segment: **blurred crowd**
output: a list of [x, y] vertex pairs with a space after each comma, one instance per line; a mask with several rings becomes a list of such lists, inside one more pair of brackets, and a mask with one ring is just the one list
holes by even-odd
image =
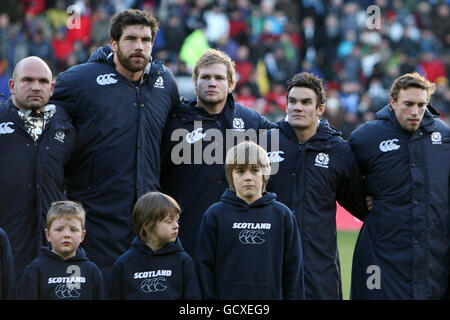
[[450, 124], [450, 89], [448, 81], [450, 74], [450, 0], [378, 0], [374, 1], [314, 0], [293, 1], [285, 0], [0, 0], [0, 92], [9, 97], [7, 82], [16, 63], [25, 56], [36, 55], [47, 61], [55, 76], [73, 65], [85, 62], [97, 47], [109, 43], [109, 28], [111, 17], [116, 13], [129, 8], [137, 8], [151, 11], [160, 20], [160, 30], [154, 43], [153, 58], [164, 59], [176, 77], [181, 94], [188, 98], [194, 97], [191, 75], [193, 64], [205, 48], [212, 47], [225, 51], [235, 62], [239, 81], [234, 94], [237, 101], [260, 112], [273, 121], [284, 119], [286, 102], [286, 81], [295, 73], [305, 71], [315, 73], [324, 80], [328, 98], [325, 116], [332, 126], [342, 131], [344, 139], [363, 122], [373, 119], [376, 112], [388, 102], [390, 86], [395, 78], [407, 72], [418, 71], [437, 85], [431, 104], [440, 112], [443, 120]]

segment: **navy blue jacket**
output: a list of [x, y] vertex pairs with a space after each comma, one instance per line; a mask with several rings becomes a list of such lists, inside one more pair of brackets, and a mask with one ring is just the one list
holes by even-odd
[[[225, 177], [224, 160], [228, 149], [234, 145], [232, 134], [234, 132], [237, 136], [245, 134], [245, 130], [251, 129], [256, 141], [260, 129], [268, 129], [276, 126], [269, 122], [257, 112], [234, 102], [232, 95], [229, 95], [225, 107], [220, 115], [212, 115], [208, 113], [194, 101], [185, 102], [170, 115], [164, 132], [161, 179], [161, 187], [163, 192], [172, 196], [180, 205], [183, 212], [180, 218], [180, 238], [186, 251], [194, 258], [197, 234], [202, 217], [209, 206], [218, 201], [228, 185]], [[186, 158], [180, 163], [175, 163], [181, 155]], [[227, 139], [227, 130], [231, 138]], [[209, 155], [214, 156], [208, 160]], [[185, 150], [180, 152], [180, 148]]]
[[9, 99], [0, 105], [0, 124], [4, 130], [0, 129], [0, 146], [1, 150], [0, 163], [0, 180], [4, 186], [0, 194], [0, 225], [8, 235], [13, 250], [16, 279], [18, 279], [27, 265], [36, 257], [42, 245], [46, 244], [44, 232], [46, 215], [52, 201], [65, 200], [64, 189], [64, 180], [65, 168], [73, 151], [75, 140], [75, 131], [65, 110], [56, 106], [56, 112], [50, 119], [43, 132], [36, 142], [32, 138], [27, 132], [24, 126], [24, 122], [18, 114], [18, 110]]
[[[337, 245], [336, 214], [336, 201], [350, 212], [363, 220], [368, 211], [364, 199], [362, 178], [356, 161], [348, 142], [342, 139], [340, 132], [330, 127], [326, 119], [321, 119], [316, 134], [307, 140], [304, 144], [300, 144], [294, 130], [287, 121], [278, 122], [279, 130], [273, 129], [267, 132], [267, 143], [269, 155], [273, 169], [278, 169], [270, 179], [267, 190], [277, 194], [277, 200], [289, 207], [296, 217], [301, 235], [303, 252], [305, 276], [305, 293], [306, 299], [342, 299], [342, 292], [339, 257]], [[279, 147], [272, 146], [275, 132], [279, 134]]]
[[18, 299], [31, 300], [91, 300], [104, 299], [104, 287], [102, 274], [97, 266], [87, 258], [82, 248], [78, 248], [74, 257], [65, 260], [48, 248], [43, 246], [37, 258], [29, 265], [25, 271], [18, 287], [17, 295]]
[[203, 217], [199, 232], [196, 262], [203, 298], [225, 300], [231, 299], [238, 300], [257, 300], [304, 299], [303, 263], [301, 242], [296, 219], [290, 210], [284, 205], [276, 201], [276, 194], [264, 192], [263, 196], [249, 205], [243, 200], [237, 197], [235, 193], [227, 189], [219, 201], [210, 207]]
[[184, 250], [178, 237], [176, 242], [168, 244], [155, 252], [137, 237], [135, 237], [129, 250], [118, 259], [113, 267], [109, 284], [109, 292], [112, 299], [131, 300], [196, 300], [201, 299], [201, 294], [198, 279], [193, 260]]
[[4, 231], [4, 230], [0, 228], [0, 300], [13, 299], [15, 298], [15, 283], [13, 259], [12, 251], [8, 236]]
[[365, 220], [359, 235], [355, 249], [353, 262], [351, 295], [352, 299], [443, 299], [448, 289], [450, 232], [449, 192], [450, 158], [450, 132], [448, 127], [426, 110], [418, 131], [411, 134], [401, 127], [392, 111], [386, 106], [376, 114], [376, 120], [368, 122], [352, 133], [350, 141], [354, 150], [362, 172], [366, 177], [368, 192], [374, 199], [373, 208]]
[[159, 190], [160, 148], [162, 133], [169, 111], [179, 104], [179, 93], [172, 73], [159, 61], [155, 61], [148, 65], [142, 82], [136, 85], [117, 72], [113, 62], [113, 54], [109, 46], [99, 49], [92, 55], [88, 63], [75, 66], [60, 74], [57, 79], [52, 99], [67, 110], [72, 118], [77, 131], [77, 142], [76, 155], [71, 163], [71, 171], [67, 178], [67, 198], [82, 202], [86, 210], [86, 237], [82, 245], [85, 249], [89, 258], [97, 264], [103, 272], [108, 272], [117, 258], [127, 250], [134, 236], [130, 219], [133, 206], [138, 197], [149, 191]]

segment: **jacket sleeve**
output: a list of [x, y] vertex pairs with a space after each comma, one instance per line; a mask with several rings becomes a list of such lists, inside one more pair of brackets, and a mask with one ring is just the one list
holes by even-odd
[[183, 299], [190, 300], [201, 300], [202, 296], [201, 295], [201, 291], [199, 282], [196, 269], [193, 260], [188, 254], [183, 263]]
[[197, 255], [195, 259], [196, 261], [197, 273], [199, 278], [200, 286], [202, 293], [203, 299], [209, 300], [213, 300], [217, 299], [216, 286], [214, 282], [215, 276], [215, 268], [217, 240], [216, 238], [217, 232], [217, 227], [209, 209], [203, 217], [200, 227], [197, 242]]
[[39, 283], [40, 279], [39, 272], [38, 268], [36, 264], [31, 263], [25, 270], [19, 282], [17, 290], [17, 299], [22, 300], [35, 300], [42, 299], [45, 297], [39, 297]]
[[345, 143], [345, 148], [339, 153], [345, 157], [342, 162], [344, 164], [339, 175], [336, 197], [338, 203], [354, 216], [363, 221], [367, 215], [368, 211], [365, 199], [365, 186], [363, 178], [354, 154], [351, 149], [348, 143]]
[[165, 173], [169, 170], [172, 165], [171, 155], [172, 147], [174, 143], [171, 139], [173, 124], [175, 120], [172, 113], [173, 112], [169, 113], [167, 121], [162, 133], [161, 154], [161, 176], [165, 175]]
[[101, 272], [99, 268], [95, 265], [94, 264], [91, 273], [92, 271], [92, 277], [94, 280], [94, 290], [93, 299], [96, 300], [102, 300], [106, 299], [105, 292], [105, 286], [102, 273]]
[[349, 140], [348, 141], [351, 147], [354, 156], [359, 167], [360, 171], [363, 176], [367, 173], [367, 167], [366, 156], [365, 156], [361, 146], [363, 145], [362, 139], [361, 134], [362, 136], [362, 129], [364, 125], [363, 126], [356, 130], [352, 132], [352, 133]]
[[277, 127], [276, 123], [271, 122], [268, 120], [263, 116], [258, 113], [257, 113], [258, 115], [259, 129], [265, 129], [269, 130]]
[[[269, 156], [269, 161], [270, 159], [270, 153], [274, 151], [279, 151], [280, 145], [280, 135], [278, 127], [262, 132], [258, 136], [258, 144], [266, 150]], [[279, 162], [270, 161], [271, 168], [271, 178], [272, 177], [278, 173], [279, 166]], [[266, 190], [270, 192], [274, 189], [273, 179], [270, 178], [266, 186]]]
[[171, 93], [172, 99], [172, 103], [171, 110], [173, 110], [179, 106], [180, 102], [180, 95], [176, 80], [175, 79], [171, 70], [167, 67], [165, 67], [166, 72], [171, 80], [173, 84], [171, 87], [172, 92]]
[[55, 88], [53, 94], [50, 99], [50, 103], [52, 103], [65, 109], [69, 115], [72, 120], [76, 122], [78, 118], [78, 114], [79, 110], [81, 96], [78, 91], [77, 86], [73, 85], [76, 83], [81, 84], [74, 79], [73, 80], [75, 72], [69, 70], [60, 74], [56, 80], [55, 84]]
[[290, 210], [287, 207], [288, 212], [285, 216], [285, 224], [284, 241], [285, 245], [284, 249], [283, 270], [283, 300], [301, 300], [305, 299], [304, 276], [303, 257], [301, 240], [296, 219]]
[[12, 251], [9, 240], [6, 234], [1, 228], [0, 231], [0, 300], [5, 299], [15, 299], [15, 286], [13, 262], [13, 256]]
[[64, 126], [67, 131], [66, 135], [64, 139], [65, 148], [63, 165], [64, 165], [65, 176], [68, 176], [70, 171], [70, 162], [73, 157], [76, 145], [76, 138], [77, 132], [73, 124], [69, 115], [66, 110], [66, 109], [58, 107], [58, 111], [65, 115], [61, 117], [63, 117], [63, 122]]
[[122, 272], [123, 274], [122, 265], [119, 260], [114, 264], [111, 271], [109, 275], [108, 284], [108, 291], [109, 299], [114, 300], [120, 300], [124, 299], [123, 290], [123, 279]]

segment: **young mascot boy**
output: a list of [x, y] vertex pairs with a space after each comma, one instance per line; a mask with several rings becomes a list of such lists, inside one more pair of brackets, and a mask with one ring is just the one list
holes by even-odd
[[206, 212], [200, 227], [196, 260], [203, 298], [208, 299], [268, 299], [304, 299], [302, 248], [297, 224], [294, 215], [286, 206], [276, 201], [276, 194], [264, 192], [270, 173], [270, 164], [266, 151], [254, 142], [245, 141], [230, 149], [227, 154], [225, 166], [226, 176], [229, 186], [222, 196], [220, 201], [211, 206]]
[[187, 299], [192, 300], [201, 299], [201, 294], [195, 267], [192, 259], [184, 250], [178, 237], [178, 221], [181, 211], [177, 202], [168, 195], [158, 192], [149, 192], [137, 200], [133, 212], [133, 220], [135, 231], [137, 235], [132, 242], [131, 248], [120, 257], [113, 266], [109, 283], [111, 299], [158, 300]]
[[103, 277], [98, 267], [86, 257], [84, 250], [78, 247], [85, 237], [85, 212], [81, 204], [70, 201], [58, 201], [52, 203], [47, 215], [47, 227], [45, 231], [47, 239], [51, 244], [51, 248], [43, 247], [35, 260], [26, 268], [18, 288], [18, 299], [56, 300], [63, 299], [78, 299], [87, 300], [104, 299]]

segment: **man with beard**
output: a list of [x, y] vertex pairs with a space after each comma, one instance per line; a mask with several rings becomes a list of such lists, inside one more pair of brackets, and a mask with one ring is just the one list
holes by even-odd
[[0, 106], [0, 180], [2, 184], [2, 190], [0, 194], [0, 228], [4, 229], [10, 241], [14, 258], [14, 274], [16, 283], [26, 267], [36, 256], [42, 244], [46, 243], [44, 234], [46, 214], [51, 202], [64, 199], [64, 169], [73, 150], [75, 135], [75, 131], [65, 110], [57, 106], [47, 104], [54, 88], [51, 70], [43, 60], [33, 55], [22, 60], [15, 66], [12, 78], [8, 81], [11, 97]]
[[134, 235], [130, 219], [134, 203], [139, 197], [147, 192], [159, 189], [160, 152], [161, 136], [169, 111], [179, 104], [179, 92], [172, 74], [161, 61], [151, 60], [152, 47], [158, 30], [158, 21], [145, 11], [131, 9], [120, 13], [113, 18], [110, 33], [110, 45], [100, 48], [92, 55], [87, 63], [75, 66], [59, 75], [56, 84], [53, 99], [67, 110], [71, 117], [77, 130], [76, 155], [70, 164], [70, 171], [67, 177], [67, 195], [69, 199], [81, 202], [86, 210], [86, 235], [83, 245], [89, 258], [99, 266], [106, 278], [115, 260], [127, 250]]

